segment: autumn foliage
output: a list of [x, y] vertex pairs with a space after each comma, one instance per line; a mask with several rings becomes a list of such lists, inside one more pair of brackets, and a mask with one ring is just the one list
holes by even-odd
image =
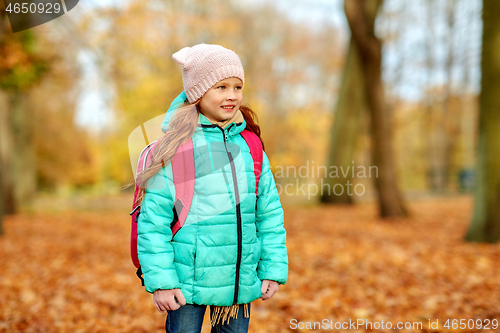
[[[373, 321], [396, 322], [422, 322], [425, 332], [429, 319], [440, 321], [440, 332], [449, 331], [442, 326], [447, 319], [500, 319], [500, 288], [499, 273], [500, 245], [470, 244], [462, 240], [472, 209], [472, 199], [468, 196], [449, 199], [433, 199], [409, 203], [414, 216], [409, 220], [389, 222], [378, 220], [375, 205], [296, 208], [284, 207], [290, 266], [289, 280], [271, 300], [252, 302], [250, 332], [289, 332], [291, 319], [303, 322], [328, 320], [347, 321], [362, 318]], [[165, 316], [155, 310], [151, 297], [140, 285], [129, 257], [129, 220], [126, 208], [110, 211], [69, 211], [53, 213], [34, 213], [7, 217], [5, 223], [6, 235], [0, 238], [0, 332], [162, 332]], [[210, 332], [207, 316], [203, 332]], [[419, 332], [423, 330], [408, 329], [400, 332]], [[480, 330], [460, 330], [471, 332]]]

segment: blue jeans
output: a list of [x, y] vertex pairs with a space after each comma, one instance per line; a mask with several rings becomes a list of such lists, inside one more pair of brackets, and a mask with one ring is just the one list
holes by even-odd
[[[186, 304], [175, 310], [167, 310], [168, 314], [166, 319], [165, 328], [167, 333], [200, 333], [201, 331], [207, 305]], [[248, 333], [249, 318], [244, 318], [244, 311], [243, 304], [241, 304], [238, 311], [237, 319], [231, 318], [223, 326], [220, 322], [215, 326], [211, 328], [211, 333]], [[250, 303], [248, 303], [248, 313], [250, 317]], [[213, 310], [212, 307], [210, 307], [211, 314]]]

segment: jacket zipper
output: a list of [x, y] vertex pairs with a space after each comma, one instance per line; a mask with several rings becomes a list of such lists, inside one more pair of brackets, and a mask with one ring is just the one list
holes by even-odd
[[227, 149], [226, 141], [227, 139], [227, 135], [221, 127], [217, 125], [218, 128], [220, 128], [223, 134], [224, 140], [225, 149], [229, 159], [232, 173], [233, 182], [235, 190], [236, 213], [237, 217], [237, 232], [238, 248], [236, 268], [235, 285], [235, 290], [234, 295], [233, 304], [237, 304], [239, 289], [240, 268], [241, 264], [242, 250], [242, 226], [240, 204], [239, 197], [239, 193], [234, 162], [232, 155]]

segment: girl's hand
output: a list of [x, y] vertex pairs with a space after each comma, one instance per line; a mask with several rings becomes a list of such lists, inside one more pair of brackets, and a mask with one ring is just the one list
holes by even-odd
[[163, 313], [167, 310], [176, 310], [180, 308], [180, 306], [185, 305], [186, 303], [185, 299], [180, 289], [175, 289], [165, 290], [157, 289], [153, 294], [153, 298], [154, 304], [156, 308], [159, 312]]
[[278, 282], [269, 280], [263, 280], [262, 282], [261, 293], [264, 295], [260, 298], [263, 300], [266, 300], [271, 298], [276, 292], [279, 288], [279, 286]]

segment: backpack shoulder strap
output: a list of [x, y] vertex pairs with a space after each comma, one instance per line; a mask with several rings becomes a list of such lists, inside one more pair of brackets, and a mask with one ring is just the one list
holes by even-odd
[[[158, 141], [154, 141], [150, 143], [142, 150], [142, 151], [139, 156], [138, 166], [137, 167], [136, 172], [136, 176], [145, 169], [147, 165], [151, 160], [153, 156], [152, 152], [157, 142]], [[141, 205], [136, 205], [137, 196], [138, 198], [139, 188], [137, 184], [136, 183], [135, 189], [133, 205], [133, 208], [136, 209]]]
[[246, 129], [241, 132], [242, 136], [245, 140], [250, 149], [254, 164], [254, 173], [256, 181], [255, 194], [257, 195], [259, 181], [262, 170], [263, 156], [263, 148], [262, 143], [260, 139], [256, 134]]
[[[130, 242], [131, 252], [131, 256], [134, 266], [140, 269], [140, 263], [138, 258], [137, 247], [137, 240], [138, 226], [137, 224], [140, 212], [141, 205], [137, 201], [140, 192], [140, 188], [136, 180], [134, 195], [133, 205], [133, 209], [131, 213], [131, 238]], [[157, 141], [154, 141], [146, 146], [140, 154], [137, 168], [136, 175], [145, 169], [147, 165], [151, 160], [153, 156], [152, 150], [153, 151]], [[139, 269], [137, 273], [139, 275]]]
[[187, 217], [192, 201], [194, 193], [195, 175], [195, 170], [193, 144], [192, 139], [191, 139], [179, 147], [172, 160], [172, 167], [173, 179], [175, 187], [176, 195], [173, 212], [174, 214], [174, 218], [171, 224], [172, 234], [175, 235], [178, 230], [183, 226]]

